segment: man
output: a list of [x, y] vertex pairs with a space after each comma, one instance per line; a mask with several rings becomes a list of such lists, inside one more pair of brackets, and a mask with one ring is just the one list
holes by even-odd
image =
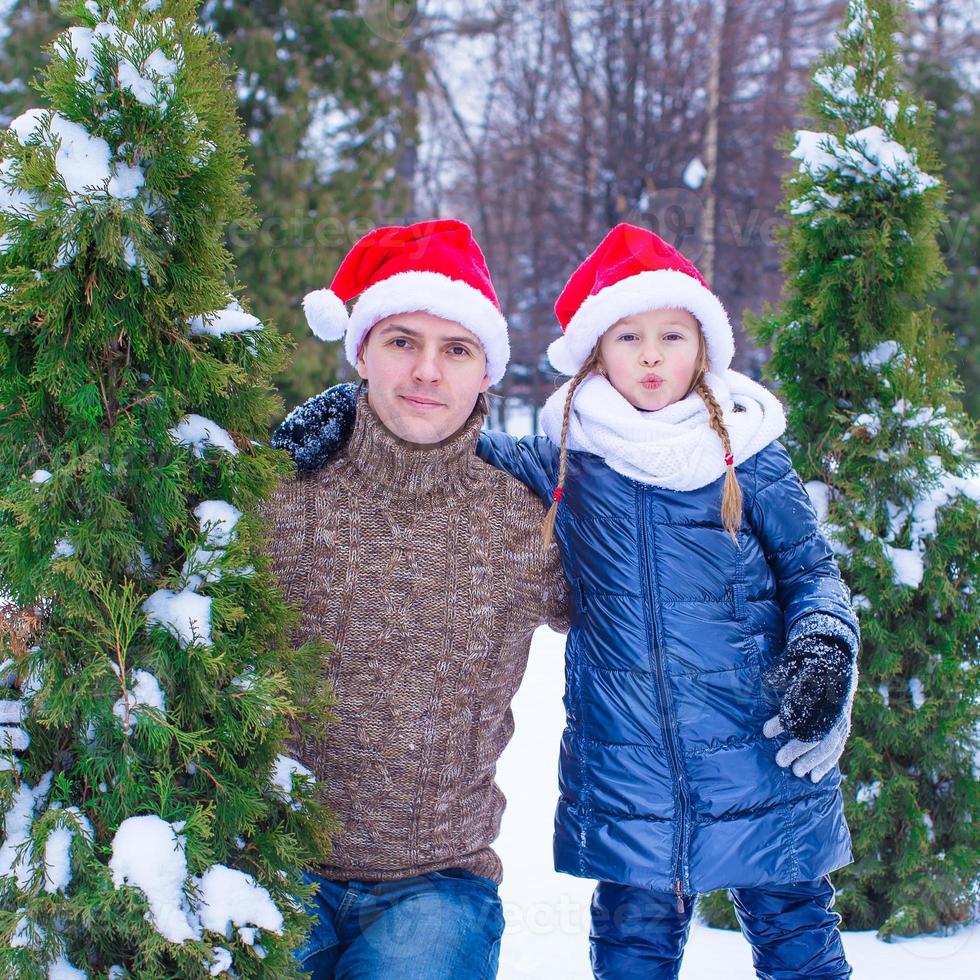
[[[270, 556], [287, 598], [301, 607], [300, 639], [328, 639], [336, 649], [325, 672], [336, 693], [336, 719], [324, 737], [298, 746], [299, 759], [319, 777], [327, 803], [343, 822], [327, 864], [315, 870], [317, 922], [299, 959], [316, 980], [334, 977], [430, 980], [495, 977], [503, 919], [497, 888], [502, 865], [490, 846], [498, 831], [505, 800], [494, 783], [495, 763], [514, 730], [509, 704], [523, 677], [532, 631], [545, 621], [565, 630], [565, 587], [556, 551], [541, 551], [542, 506], [522, 484], [480, 461], [473, 450], [486, 413], [483, 393], [502, 376], [509, 354], [507, 332], [482, 254], [466, 226], [453, 220], [373, 231], [353, 247], [328, 289], [309, 295], [304, 303], [311, 326], [321, 339], [345, 339], [347, 356], [365, 382], [344, 452], [322, 463], [317, 398], [291, 413], [272, 441], [292, 452], [300, 472], [279, 487], [264, 511], [270, 525]], [[348, 318], [345, 303], [359, 296]]]

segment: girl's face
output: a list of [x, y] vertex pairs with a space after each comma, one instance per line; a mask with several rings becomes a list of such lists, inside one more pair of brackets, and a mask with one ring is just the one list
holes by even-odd
[[645, 411], [655, 411], [686, 397], [699, 365], [700, 329], [696, 320], [688, 311], [677, 308], [664, 308], [624, 317], [605, 332], [599, 343], [600, 362], [614, 388], [636, 408]]

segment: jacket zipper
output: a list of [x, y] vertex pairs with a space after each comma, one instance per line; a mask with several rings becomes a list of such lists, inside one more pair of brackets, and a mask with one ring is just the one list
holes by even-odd
[[684, 880], [686, 876], [685, 857], [686, 839], [685, 820], [686, 792], [681, 775], [673, 729], [668, 716], [667, 699], [667, 687], [662, 660], [663, 648], [657, 622], [655, 594], [650, 572], [652, 558], [648, 533], [644, 493], [641, 489], [638, 493], [640, 509], [640, 527], [643, 546], [643, 556], [646, 584], [650, 598], [661, 718], [661, 725], [667, 744], [674, 776], [677, 785], [679, 800], [678, 815], [679, 839], [677, 875], [674, 882], [675, 906], [679, 915], [684, 913]]

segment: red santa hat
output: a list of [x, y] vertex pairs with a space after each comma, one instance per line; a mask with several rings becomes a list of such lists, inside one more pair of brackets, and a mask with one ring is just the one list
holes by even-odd
[[[410, 225], [377, 228], [359, 240], [351, 249], [339, 267], [329, 289], [320, 289], [306, 295], [303, 304], [307, 320], [315, 335], [326, 342], [344, 337], [347, 360], [355, 367], [363, 339], [376, 323], [392, 314], [422, 311], [460, 324], [477, 336], [487, 356], [487, 374], [492, 385], [498, 382], [504, 374], [510, 354], [507, 324], [502, 314], [485, 259], [467, 224], [456, 220], [431, 220]], [[357, 298], [349, 315], [346, 304]]]
[[734, 354], [733, 334], [725, 309], [692, 262], [675, 248], [649, 230], [623, 223], [613, 228], [594, 251], [573, 273], [556, 302], [555, 311], [564, 334], [548, 346], [549, 360], [557, 371], [572, 376], [580, 369], [605, 331], [622, 318], [651, 310], [675, 307], [685, 309], [697, 319], [706, 342], [710, 371], [719, 375], [729, 367]]

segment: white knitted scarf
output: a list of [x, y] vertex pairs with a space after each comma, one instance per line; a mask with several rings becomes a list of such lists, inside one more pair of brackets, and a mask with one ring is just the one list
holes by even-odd
[[[575, 394], [569, 421], [568, 449], [598, 454], [614, 470], [637, 481], [672, 490], [691, 491], [710, 484], [725, 473], [724, 451], [720, 439], [709, 426], [707, 407], [697, 393], [654, 412], [640, 411], [624, 398], [604, 376], [594, 375], [581, 384]], [[781, 404], [771, 392], [744, 375], [728, 370], [723, 377], [708, 373], [705, 378], [722, 409], [736, 465], [746, 461], [783, 433], [787, 424]], [[554, 444], [559, 445], [568, 382], [547, 399], [541, 414], [542, 430]]]

